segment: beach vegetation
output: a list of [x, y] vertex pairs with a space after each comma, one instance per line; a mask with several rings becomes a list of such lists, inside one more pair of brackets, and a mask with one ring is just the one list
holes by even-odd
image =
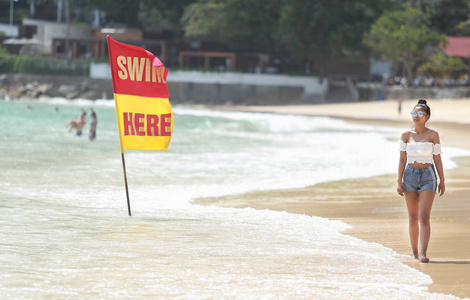
[[193, 39], [209, 39], [230, 45], [231, 49], [249, 49], [267, 53], [276, 59], [289, 65], [313, 64], [323, 74], [327, 73], [326, 66], [326, 61], [339, 57], [363, 54], [362, 35], [381, 14], [392, 7], [398, 7], [400, 1], [385, 0], [375, 1], [346, 1], [342, 0], [320, 1], [288, 1], [284, 0], [264, 1], [258, 0], [246, 1], [228, 0], [224, 1], [216, 0], [200, 0], [186, 7], [183, 17], [183, 23], [186, 37]]
[[431, 16], [431, 23], [434, 30], [450, 36], [466, 35], [470, 34], [470, 32], [462, 33], [459, 28], [459, 25], [470, 17], [470, 2], [467, 0], [435, 0], [431, 1], [427, 0], [428, 1], [419, 1], [419, 7], [423, 10], [427, 8], [429, 9]]
[[[359, 75], [367, 73], [370, 56], [384, 60], [397, 62], [404, 71], [402, 75], [412, 78], [418, 66], [424, 63], [432, 53], [429, 49], [438, 45], [445, 45], [445, 35], [470, 35], [470, 2], [466, 0], [326, 0], [309, 1], [287, 0], [123, 0], [67, 0], [67, 4], [81, 12], [71, 16], [71, 24], [84, 26], [90, 22], [90, 12], [95, 9], [100, 11], [99, 25], [109, 27], [134, 27], [142, 29], [145, 39], [157, 39], [170, 41], [177, 57], [177, 50], [214, 51], [240, 53], [261, 54], [270, 59], [252, 63], [257, 64], [244, 69], [288, 74], [325, 76], [333, 74], [342, 75], [343, 70], [347, 69]], [[28, 17], [29, 9], [28, 1], [15, 3], [15, 22], [19, 23], [22, 18]], [[36, 7], [53, 12], [58, 0], [34, 0]], [[0, 20], [8, 21], [9, 2], [0, 4]], [[176, 57], [169, 68], [177, 66]]]
[[440, 52], [430, 56], [429, 60], [418, 67], [417, 71], [427, 76], [456, 79], [460, 77], [465, 74], [466, 70], [466, 66], [464, 62], [460, 58], [456, 57], [447, 57], [444, 53]]
[[457, 26], [457, 28], [459, 35], [470, 35], [470, 19], [468, 19], [468, 20], [460, 22]]
[[0, 56], [5, 55], [9, 54], [8, 53], [7, 49], [5, 48], [1, 45], [0, 46]]
[[470, 2], [466, 1], [465, 1], [467, 6], [465, 10], [464, 11], [466, 17], [464, 20], [460, 19], [458, 19], [458, 23], [456, 27], [456, 35], [466, 36], [470, 35]]
[[40, 57], [34, 57], [22, 55], [11, 55], [3, 53], [0, 53], [0, 69], [5, 72], [10, 73], [42, 74], [88, 76], [89, 72], [89, 64], [87, 61], [77, 60], [57, 59]]
[[404, 9], [391, 11], [387, 12], [379, 18], [371, 27], [369, 31], [365, 33], [363, 41], [365, 45], [369, 47], [374, 57], [384, 60], [392, 60], [404, 65], [405, 74], [408, 78], [412, 78], [417, 65], [426, 60], [429, 54], [427, 50], [431, 47], [436, 47], [447, 44], [446, 36], [433, 30], [431, 24], [431, 15], [428, 9], [424, 11], [419, 8], [412, 7], [410, 4], [405, 4]]
[[183, 35], [182, 27], [180, 22], [182, 17], [184, 8], [197, 0], [123, 0], [119, 1], [111, 0], [83, 0], [83, 2], [89, 9], [98, 9], [106, 13], [106, 22], [113, 24], [124, 24], [131, 27], [141, 28], [150, 33], [158, 32], [168, 37], [179, 38]]

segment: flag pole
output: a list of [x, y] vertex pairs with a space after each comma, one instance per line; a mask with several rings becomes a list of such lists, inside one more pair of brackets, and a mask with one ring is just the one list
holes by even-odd
[[121, 153], [122, 159], [123, 169], [124, 177], [126, 192], [127, 199], [128, 213], [130, 217], [131, 215], [131, 210], [129, 196], [128, 185], [127, 181], [127, 177], [125, 163], [124, 153], [123, 152]]

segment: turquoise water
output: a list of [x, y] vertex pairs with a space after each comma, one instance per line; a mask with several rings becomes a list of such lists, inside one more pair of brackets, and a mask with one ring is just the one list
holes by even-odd
[[[449, 298], [443, 295], [427, 293], [425, 285], [432, 281], [429, 277], [399, 262], [402, 257], [390, 249], [341, 234], [350, 225], [322, 218], [263, 210], [208, 207], [191, 204], [194, 198], [236, 194], [257, 190], [303, 187], [327, 181], [390, 174], [396, 172], [398, 129], [354, 125], [328, 118], [223, 112], [174, 108], [175, 128], [169, 152], [126, 151], [125, 155], [133, 217], [128, 217], [115, 112], [112, 101], [68, 101], [56, 99], [45, 102], [0, 102], [0, 214], [0, 298], [101, 299], [235, 298], [250, 299], [281, 298], [286, 299], [341, 298], [425, 297], [429, 299]], [[81, 137], [64, 127], [68, 120], [91, 108], [96, 111], [98, 118], [97, 138], [93, 143], [88, 140], [88, 124]], [[455, 166], [452, 157], [470, 154], [463, 150], [444, 147], [444, 165], [448, 168]]]

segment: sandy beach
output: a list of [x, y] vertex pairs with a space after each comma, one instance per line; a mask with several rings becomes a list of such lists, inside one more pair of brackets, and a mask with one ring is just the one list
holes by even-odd
[[[259, 209], [269, 209], [324, 217], [343, 221], [354, 227], [345, 233], [367, 241], [382, 244], [405, 256], [411, 254], [408, 237], [408, 224], [405, 200], [396, 193], [396, 174], [376, 177], [350, 180], [322, 184], [301, 189], [257, 192], [222, 198], [200, 199], [196, 202], [201, 204], [237, 207], [251, 207]], [[446, 194], [435, 198], [431, 218], [432, 233], [428, 253], [430, 264], [421, 264], [414, 260], [404, 258], [403, 262], [431, 276], [433, 284], [429, 286], [429, 291], [453, 295], [464, 298], [470, 296], [470, 157], [456, 159], [458, 167], [445, 172], [446, 180]], [[351, 122], [382, 126], [392, 126], [406, 130], [411, 124], [409, 113], [418, 100], [403, 100], [401, 115], [398, 115], [398, 101], [364, 102], [340, 104], [290, 106], [251, 106], [213, 107], [220, 110], [263, 112], [337, 117]], [[439, 131], [442, 145], [470, 149], [470, 99], [428, 100], [433, 115], [427, 126]]]

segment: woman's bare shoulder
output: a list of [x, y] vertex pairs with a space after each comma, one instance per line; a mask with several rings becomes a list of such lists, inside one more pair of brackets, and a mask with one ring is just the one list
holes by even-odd
[[406, 143], [409, 141], [409, 138], [411, 134], [411, 131], [409, 130], [406, 131], [401, 134], [401, 140]]
[[429, 136], [430, 140], [434, 143], [438, 143], [440, 142], [439, 133], [435, 130], [428, 128], [429, 132]]

